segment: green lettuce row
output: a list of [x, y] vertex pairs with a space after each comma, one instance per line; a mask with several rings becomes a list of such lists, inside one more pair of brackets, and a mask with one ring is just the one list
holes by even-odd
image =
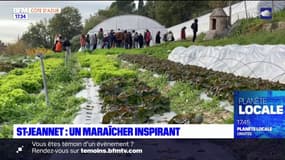
[[[47, 72], [47, 76], [49, 92], [49, 101], [50, 103], [48, 107], [45, 102], [45, 94], [32, 94], [22, 89], [16, 89], [6, 94], [6, 93], [0, 96], [0, 138], [12, 138], [12, 130], [13, 124], [63, 124], [70, 123], [76, 114], [79, 109], [79, 105], [83, 103], [84, 99], [79, 99], [75, 97], [75, 93], [79, 92], [83, 87], [82, 83], [79, 78], [78, 74], [79, 70], [76, 59], [71, 57], [70, 65], [64, 68], [62, 57], [51, 60], [49, 58], [45, 60], [45, 64]], [[18, 76], [22, 76], [28, 73], [34, 73], [34, 70], [25, 70], [23, 71], [14, 71]], [[36, 64], [26, 67], [31, 69], [35, 68], [39, 68], [39, 73], [41, 73], [40, 69], [40, 65], [36, 63]], [[42, 83], [41, 78], [41, 74], [39, 74], [40, 84]]]
[[118, 61], [116, 60], [116, 56], [114, 55], [99, 55], [85, 54], [79, 53], [77, 56], [80, 63], [82, 67], [90, 67], [91, 69], [91, 76], [96, 83], [100, 83], [106, 80], [113, 78], [118, 78], [122, 77], [127, 78], [136, 77], [136, 72], [134, 71], [129, 70], [125, 69], [120, 69], [119, 66], [120, 65]]
[[[42, 83], [42, 78], [40, 66], [39, 61], [25, 68], [21, 69], [15, 69], [8, 73], [8, 75], [0, 78], [0, 123], [8, 121], [12, 119], [16, 119], [20, 116], [24, 114], [28, 111], [26, 108], [35, 100], [35, 96], [31, 95], [34, 93], [39, 93], [42, 88], [43, 88]], [[51, 71], [61, 66], [63, 61], [59, 59], [46, 59], [45, 62], [45, 67], [47, 76], [51, 76]]]
[[[42, 75], [40, 65], [40, 63], [38, 62], [28, 66], [27, 68], [19, 69], [15, 69], [11, 71], [8, 75], [0, 78], [0, 91], [1, 95], [6, 94], [14, 90], [15, 89], [21, 89], [29, 93], [39, 93], [39, 92], [42, 88]], [[59, 67], [63, 62], [62, 60], [58, 59], [49, 59], [45, 60], [45, 70], [47, 77], [49, 77], [52, 70]]]

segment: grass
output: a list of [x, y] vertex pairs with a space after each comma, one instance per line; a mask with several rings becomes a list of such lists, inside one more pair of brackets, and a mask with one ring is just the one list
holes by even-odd
[[263, 20], [258, 17], [256, 18], [243, 19], [238, 22], [239, 23], [240, 23], [235, 29], [234, 27], [233, 34], [231, 35], [236, 35], [247, 34], [257, 32], [261, 30], [262, 25], [266, 24], [273, 23], [281, 21], [285, 21], [285, 10], [280, 10], [282, 11], [276, 12], [273, 15], [273, 19], [271, 20]]

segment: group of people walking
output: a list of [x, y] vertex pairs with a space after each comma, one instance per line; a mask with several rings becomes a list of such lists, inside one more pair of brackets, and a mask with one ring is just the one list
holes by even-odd
[[55, 38], [54, 39], [53, 51], [56, 52], [61, 52], [65, 50], [70, 50], [71, 43], [70, 42], [67, 38], [63, 39], [64, 38], [60, 35], [62, 34], [56, 34]]
[[[191, 24], [191, 28], [193, 32], [192, 42], [195, 42], [197, 36], [198, 28], [198, 20], [196, 19], [195, 18], [194, 23]], [[186, 27], [184, 26], [181, 30], [181, 40], [186, 40]]]
[[146, 47], [150, 46], [150, 41], [151, 43], [152, 37], [151, 32], [147, 29], [144, 34], [136, 32], [135, 30], [129, 31], [126, 30], [122, 31], [119, 28], [117, 32], [114, 32], [114, 30], [110, 30], [108, 33], [104, 33], [104, 32], [103, 28], [100, 28], [99, 32], [94, 34], [88, 34], [86, 35], [82, 34], [80, 38], [80, 44], [81, 48], [80, 49], [81, 51], [86, 50], [90, 50], [92, 51], [98, 48], [124, 48], [128, 49], [133, 48], [143, 48], [145, 45]]
[[[98, 48], [100, 49], [103, 48], [126, 48], [124, 49], [138, 48], [149, 47], [152, 40], [153, 40], [152, 35], [152, 34], [147, 28], [143, 34], [141, 33], [136, 32], [135, 30], [129, 31], [126, 30], [122, 31], [119, 28], [116, 33], [113, 29], [104, 33], [104, 29], [100, 28], [98, 32], [99, 33], [83, 35], [83, 33], [80, 37], [80, 51], [84, 51], [87, 50], [92, 51]], [[162, 32], [158, 31], [155, 36], [154, 43], [156, 44], [160, 44], [162, 40], [165, 42], [171, 41], [175, 41], [174, 34], [170, 31], [166, 33], [161, 38], [161, 33]], [[193, 37], [192, 41], [195, 42], [198, 30], [198, 21], [196, 18], [194, 22], [191, 26], [192, 31], [193, 29]], [[181, 40], [186, 40], [186, 27], [181, 28]]]
[[[98, 48], [123, 48], [127, 49], [149, 47], [152, 40], [152, 34], [147, 28], [144, 33], [144, 34], [136, 32], [135, 30], [129, 31], [126, 30], [122, 31], [118, 29], [117, 33], [112, 30], [105, 34], [103, 28], [100, 28], [98, 33], [84, 35], [83, 33], [80, 37], [80, 51], [84, 51], [87, 50], [92, 51]], [[61, 52], [64, 50], [70, 49], [71, 43], [66, 37], [64, 40], [61, 34], [57, 34], [54, 39], [53, 51], [57, 52]], [[166, 33], [161, 38], [161, 33], [162, 32], [158, 31], [155, 36], [154, 43], [159, 45], [162, 41], [167, 42], [175, 41], [174, 34], [170, 31]], [[192, 22], [191, 28], [193, 31], [193, 36], [192, 41], [195, 42], [198, 30], [198, 21], [196, 18], [193, 24]], [[186, 40], [186, 27], [181, 28], [181, 40]]]

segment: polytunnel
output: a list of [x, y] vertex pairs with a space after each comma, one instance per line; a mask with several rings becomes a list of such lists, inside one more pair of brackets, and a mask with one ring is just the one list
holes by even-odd
[[215, 46], [191, 46], [188, 48], [183, 47], [179, 47], [175, 48], [169, 56], [168, 59], [172, 61], [184, 64], [194, 65], [211, 69], [218, 71], [235, 74], [235, 75], [247, 77], [260, 78], [272, 81], [278, 81], [285, 84], [285, 66], [284, 62], [285, 56], [285, 45], [264, 45], [252, 44], [250, 45], [237, 45]]
[[119, 28], [121, 32], [125, 30], [130, 31], [134, 30], [139, 33], [144, 33], [146, 30], [147, 29], [150, 31], [153, 38], [153, 41], [157, 32], [160, 31], [161, 33], [161, 38], [163, 34], [167, 32], [167, 29], [162, 25], [156, 21], [150, 18], [144, 16], [136, 15], [123, 15], [119, 16], [116, 16], [108, 19], [102, 22], [97, 25], [87, 33], [91, 34], [98, 33], [101, 27], [104, 31], [105, 34], [111, 30], [118, 31]]

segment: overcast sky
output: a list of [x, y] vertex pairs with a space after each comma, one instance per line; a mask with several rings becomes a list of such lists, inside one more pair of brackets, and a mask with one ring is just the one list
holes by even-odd
[[27, 29], [30, 23], [35, 23], [35, 22], [45, 18], [50, 18], [54, 15], [50, 14], [29, 14], [29, 19], [27, 20], [14, 20], [13, 17], [13, 8], [22, 8], [41, 7], [45, 7], [62, 8], [66, 6], [72, 6], [78, 8], [81, 14], [82, 18], [82, 22], [92, 14], [96, 13], [99, 9], [105, 9], [111, 5], [112, 1], [23, 1], [18, 2], [16, 1], [0, 1], [0, 40], [4, 42], [5, 43], [9, 42], [10, 43], [14, 42], [17, 40], [18, 36], [21, 36]]

